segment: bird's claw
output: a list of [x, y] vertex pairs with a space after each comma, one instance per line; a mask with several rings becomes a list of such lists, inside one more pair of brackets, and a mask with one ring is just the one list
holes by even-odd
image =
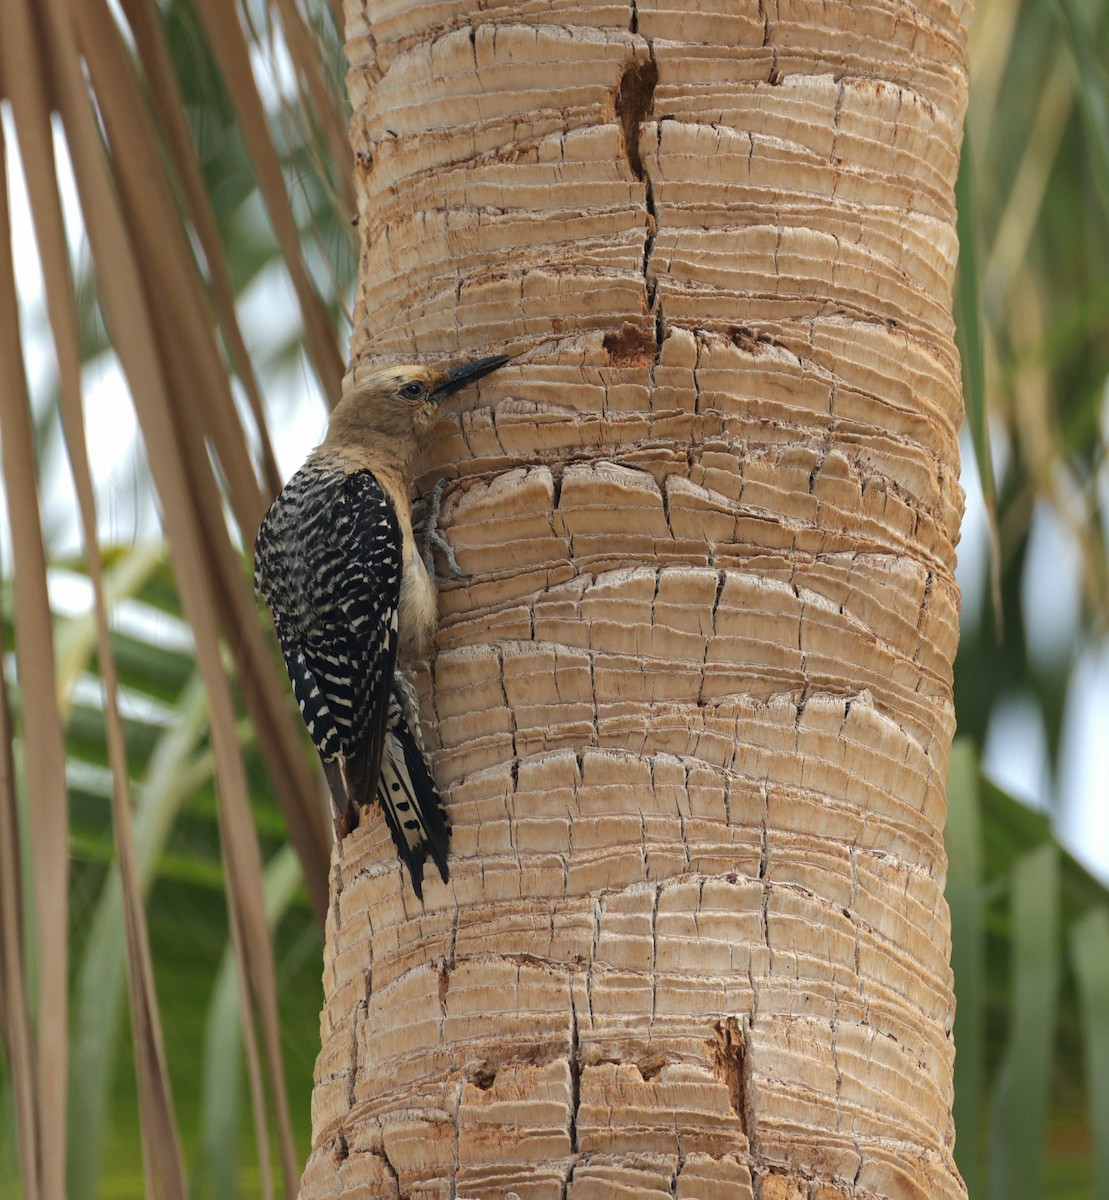
[[460, 568], [453, 548], [437, 527], [443, 492], [447, 484], [451, 482], [451, 477], [445, 475], [437, 481], [426, 501], [426, 510], [420, 529], [423, 544], [422, 553], [424, 563], [430, 575], [435, 575], [434, 548], [439, 548], [452, 575], [463, 580], [472, 580], [472, 575]]
[[453, 548], [444, 536], [436, 530], [430, 539], [441, 551], [452, 576], [467, 582], [473, 578], [472, 574], [461, 569]]

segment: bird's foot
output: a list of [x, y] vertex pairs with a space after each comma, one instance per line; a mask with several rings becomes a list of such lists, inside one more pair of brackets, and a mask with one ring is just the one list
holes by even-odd
[[424, 751], [423, 737], [419, 709], [419, 700], [415, 685], [410, 672], [398, 665], [393, 676], [393, 691], [400, 706], [402, 715], [420, 750]]
[[423, 561], [430, 575], [435, 575], [434, 549], [439, 548], [451, 573], [454, 577], [466, 580], [472, 579], [472, 575], [460, 568], [453, 548], [437, 527], [440, 511], [443, 491], [452, 478], [445, 476], [437, 481], [426, 501], [426, 511], [420, 526]]

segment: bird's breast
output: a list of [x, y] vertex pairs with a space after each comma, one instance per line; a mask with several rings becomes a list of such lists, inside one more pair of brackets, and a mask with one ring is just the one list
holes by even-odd
[[410, 542], [403, 568], [399, 606], [399, 655], [401, 659], [423, 658], [430, 648], [437, 621], [437, 600], [435, 587], [414, 544]]

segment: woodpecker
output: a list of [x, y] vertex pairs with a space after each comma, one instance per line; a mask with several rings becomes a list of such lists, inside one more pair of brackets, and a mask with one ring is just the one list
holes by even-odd
[[[430, 544], [422, 554], [415, 541], [409, 495], [413, 460], [439, 418], [442, 401], [507, 363], [507, 356], [497, 354], [445, 370], [419, 365], [392, 366], [371, 376], [344, 397], [332, 413], [325, 438], [278, 495], [262, 521], [255, 544], [255, 587], [269, 605], [299, 710], [322, 761], [334, 804], [336, 835], [340, 840], [358, 825], [361, 810], [378, 794], [392, 838], [421, 900], [424, 865], [429, 854], [446, 883], [449, 829], [442, 802], [422, 753], [414, 691], [405, 669], [429, 651], [438, 616]], [[424, 528], [431, 541], [448, 549], [435, 528], [443, 479], [433, 495]], [[448, 562], [460, 574], [451, 551]]]

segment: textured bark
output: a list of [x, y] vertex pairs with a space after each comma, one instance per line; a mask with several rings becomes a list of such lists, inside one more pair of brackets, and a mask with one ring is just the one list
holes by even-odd
[[312, 1150], [302, 1197], [720, 1198], [960, 1197], [951, 1148], [952, 999], [942, 833], [957, 620], [959, 370], [951, 323], [955, 178], [966, 85], [961, 3], [537, 0], [346, 0], [363, 258], [353, 368], [418, 354], [520, 353], [461, 415], [446, 419], [425, 465], [424, 484], [457, 463], [443, 518], [472, 582], [444, 584], [437, 658], [423, 681], [427, 735], [454, 824], [451, 886], [429, 881], [422, 908], [405, 884], [381, 819], [368, 820], [334, 857]]

